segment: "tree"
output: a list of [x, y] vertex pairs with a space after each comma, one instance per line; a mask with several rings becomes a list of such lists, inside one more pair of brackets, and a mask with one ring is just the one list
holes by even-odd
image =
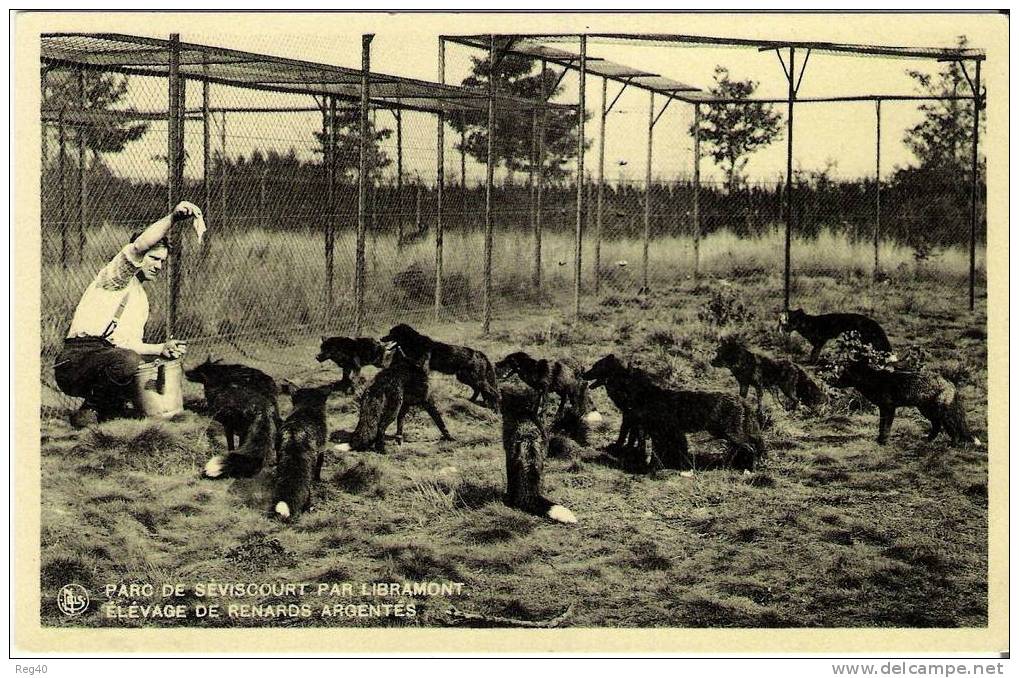
[[[84, 107], [82, 103], [78, 75], [75, 71], [62, 69], [50, 71], [43, 80], [42, 110], [75, 112], [83, 110], [102, 111], [114, 110], [115, 105], [122, 101], [128, 90], [128, 76], [112, 73], [82, 72], [84, 87]], [[84, 124], [72, 126], [83, 135], [84, 147], [97, 154], [121, 152], [128, 143], [142, 137], [148, 129], [147, 123], [119, 122], [112, 118], [104, 119], [97, 118]], [[134, 107], [116, 110], [136, 111]]]
[[[337, 181], [356, 181], [359, 169], [360, 147], [360, 110], [341, 109], [336, 111], [336, 133], [335, 144]], [[393, 129], [376, 129], [370, 115], [367, 128], [369, 141], [367, 159], [368, 174], [375, 182], [381, 178], [381, 170], [390, 165], [391, 161], [379, 144], [391, 137]], [[313, 134], [319, 146], [315, 152], [322, 153], [326, 142], [326, 136], [321, 130]]]
[[[701, 142], [707, 145], [707, 153], [725, 173], [728, 190], [732, 192], [737, 186], [742, 172], [753, 153], [759, 149], [770, 144], [779, 136], [782, 116], [767, 104], [710, 104], [701, 104], [700, 133]], [[743, 100], [751, 97], [759, 84], [751, 80], [731, 80], [728, 69], [717, 65], [714, 72], [714, 84], [709, 91], [714, 98]], [[696, 126], [691, 124], [690, 133], [695, 134]]]
[[[497, 107], [494, 152], [496, 162], [511, 172], [530, 171], [533, 161], [532, 154], [533, 120], [530, 112], [499, 112]], [[497, 64], [497, 94], [516, 96], [537, 102], [541, 99], [543, 77], [545, 94], [549, 99], [562, 91], [562, 85], [557, 86], [558, 74], [550, 69], [532, 73], [535, 63], [530, 59], [514, 55], [506, 55]], [[575, 111], [549, 108], [545, 112], [545, 132], [544, 155], [546, 177], [561, 178], [567, 174], [566, 163], [576, 156], [579, 128]], [[483, 111], [462, 116], [447, 116], [453, 130], [464, 135], [463, 150], [478, 162], [486, 164], [488, 143], [487, 114]], [[472, 57], [473, 65], [471, 74], [462, 81], [462, 85], [487, 93], [491, 63], [487, 57]], [[456, 150], [462, 150], [458, 142]], [[585, 120], [590, 117], [585, 111]]]
[[[917, 158], [921, 168], [953, 172], [968, 171], [971, 164], [973, 120], [973, 106], [971, 101], [959, 100], [941, 100], [922, 104], [917, 108], [923, 115], [923, 120], [906, 132], [903, 140]], [[932, 74], [909, 69], [907, 73], [914, 81], [919, 93], [930, 96], [945, 97], [973, 95], [961, 62], [947, 62], [939, 72]], [[966, 36], [958, 36], [957, 47], [964, 49], [969, 45]]]

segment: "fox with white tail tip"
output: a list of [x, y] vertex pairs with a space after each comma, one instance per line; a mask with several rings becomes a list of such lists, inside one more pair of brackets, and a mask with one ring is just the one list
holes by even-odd
[[320, 479], [327, 433], [325, 406], [330, 391], [328, 387], [295, 389], [292, 394], [293, 409], [282, 425], [280, 457], [276, 470], [273, 503], [275, 517], [283, 521], [296, 520], [311, 507], [313, 484]]
[[577, 517], [569, 508], [545, 498], [542, 492], [542, 476], [548, 444], [548, 437], [541, 422], [538, 407], [540, 394], [526, 386], [505, 386], [501, 389], [502, 405], [502, 433], [504, 449], [506, 456], [507, 489], [506, 504], [532, 514], [544, 516], [553, 521], [566, 524], [577, 524]]

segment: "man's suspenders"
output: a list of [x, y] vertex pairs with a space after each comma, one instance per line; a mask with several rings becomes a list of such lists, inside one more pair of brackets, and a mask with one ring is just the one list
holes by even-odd
[[128, 287], [123, 296], [110, 323], [109, 323], [101, 336], [102, 339], [107, 339], [115, 330], [119, 324], [119, 320], [127, 304], [130, 293], [130, 287]]

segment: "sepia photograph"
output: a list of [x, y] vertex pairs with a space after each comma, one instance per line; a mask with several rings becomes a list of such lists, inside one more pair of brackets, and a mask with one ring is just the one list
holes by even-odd
[[[58, 631], [75, 631], [64, 648], [198, 648], [209, 629], [244, 629], [236, 648], [352, 647], [342, 631], [369, 630], [372, 644], [393, 649], [408, 629], [437, 632], [404, 647], [608, 650], [782, 651], [815, 642], [797, 631], [833, 630], [819, 648], [1007, 651], [1008, 13], [928, 14], [23, 13], [13, 18], [18, 202], [15, 208], [17, 373], [19, 511], [18, 646], [51, 650]], [[475, 629], [530, 630], [523, 636], [469, 636]]]

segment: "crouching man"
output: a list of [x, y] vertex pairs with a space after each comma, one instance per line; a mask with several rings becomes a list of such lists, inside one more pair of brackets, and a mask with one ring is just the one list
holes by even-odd
[[167, 235], [171, 228], [201, 215], [201, 209], [188, 202], [181, 202], [167, 215], [136, 234], [97, 275], [84, 292], [76, 308], [63, 348], [54, 365], [56, 383], [66, 395], [84, 398], [82, 407], [70, 417], [72, 426], [80, 428], [125, 414], [125, 405], [132, 399], [135, 372], [146, 356], [177, 358], [185, 353], [187, 345], [175, 339], [156, 344], [144, 343], [144, 330], [149, 314], [148, 298], [142, 283], [153, 280], [159, 275], [169, 253]]

